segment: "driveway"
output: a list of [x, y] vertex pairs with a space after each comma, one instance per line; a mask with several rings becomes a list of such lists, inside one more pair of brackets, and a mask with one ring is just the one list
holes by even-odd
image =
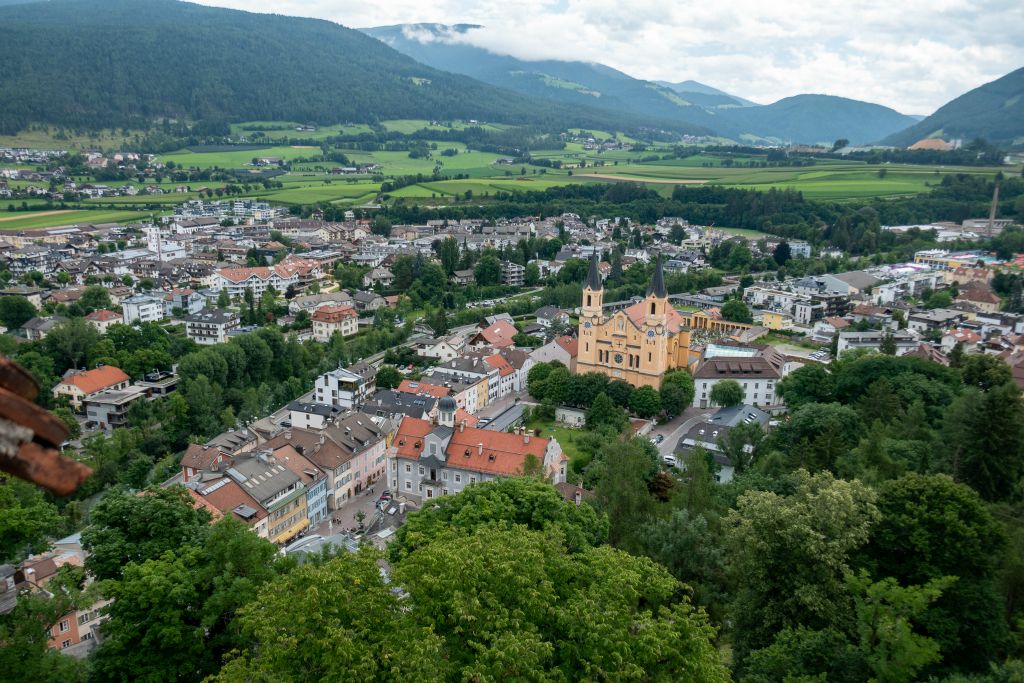
[[682, 436], [691, 428], [706, 416], [715, 412], [718, 408], [697, 408], [691, 406], [670, 422], [657, 426], [652, 430], [652, 434], [660, 434], [666, 437], [658, 446], [659, 454], [663, 457], [674, 452]]

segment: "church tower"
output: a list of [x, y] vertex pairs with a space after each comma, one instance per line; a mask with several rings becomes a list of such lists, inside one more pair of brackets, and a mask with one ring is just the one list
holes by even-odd
[[580, 317], [577, 358], [578, 365], [592, 366], [597, 364], [598, 353], [597, 348], [598, 333], [603, 323], [603, 302], [604, 288], [599, 269], [599, 256], [595, 253], [591, 257], [588, 275], [584, 285]]
[[668, 368], [668, 297], [664, 277], [662, 260], [659, 253], [657, 259], [653, 276], [644, 301], [643, 349], [640, 354], [640, 369], [642, 374], [659, 376], [654, 386], [660, 385], [660, 377]]

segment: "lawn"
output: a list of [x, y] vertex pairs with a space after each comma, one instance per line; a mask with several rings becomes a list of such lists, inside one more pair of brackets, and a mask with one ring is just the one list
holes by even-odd
[[570, 459], [570, 466], [581, 459], [587, 458], [579, 450], [575, 442], [584, 432], [581, 430], [569, 428], [552, 421], [538, 420], [534, 419], [526, 425], [528, 430], [540, 430], [541, 436], [548, 438], [554, 437], [558, 442], [564, 452]]
[[53, 227], [83, 223], [100, 224], [104, 223], [127, 222], [144, 219], [152, 214], [144, 212], [108, 210], [54, 210], [35, 212], [16, 212], [0, 213], [0, 231], [15, 231]]

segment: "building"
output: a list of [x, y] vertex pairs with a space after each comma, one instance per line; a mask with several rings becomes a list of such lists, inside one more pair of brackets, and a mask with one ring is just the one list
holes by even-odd
[[688, 368], [697, 353], [691, 349], [691, 336], [694, 331], [729, 334], [751, 326], [714, 319], [701, 312], [684, 314], [675, 310], [668, 300], [661, 259], [657, 261], [653, 278], [644, 299], [613, 312], [606, 312], [603, 303], [604, 289], [596, 257], [592, 257], [588, 277], [584, 287], [580, 318], [578, 350], [575, 373], [598, 372], [615, 379], [621, 379], [636, 387], [645, 386], [659, 388], [665, 373], [670, 370]]
[[547, 344], [536, 349], [530, 353], [530, 357], [534, 364], [539, 363], [548, 363], [554, 361], [560, 362], [572, 372], [575, 372], [579, 345], [576, 337], [566, 335], [557, 337]]
[[502, 262], [501, 281], [503, 285], [520, 287], [524, 285], [525, 279], [525, 267], [516, 263], [509, 261]]
[[872, 330], [863, 332], [851, 331], [840, 331], [837, 346], [837, 356], [841, 356], [846, 351], [857, 349], [863, 349], [880, 352], [887, 337], [891, 337], [895, 347], [895, 355], [900, 356], [916, 351], [920, 345], [920, 341], [917, 335], [907, 330], [887, 331]]
[[268, 540], [278, 544], [285, 544], [308, 526], [306, 486], [297, 475], [274, 458], [272, 450], [262, 450], [234, 457], [225, 473], [266, 510], [268, 521]]
[[811, 247], [809, 243], [805, 241], [795, 240], [789, 242], [791, 256], [795, 258], [811, 258]]
[[372, 372], [359, 373], [349, 369], [340, 368], [323, 374], [317, 378], [314, 389], [313, 400], [319, 404], [344, 409], [351, 409], [371, 396], [375, 389], [375, 370], [368, 366]]
[[227, 342], [231, 331], [237, 328], [241, 322], [237, 313], [224, 310], [208, 310], [190, 315], [185, 318], [186, 336], [198, 344], [205, 345], [211, 345]]
[[92, 370], [85, 371], [71, 370], [67, 372], [59, 383], [53, 388], [52, 392], [55, 399], [65, 395], [72, 410], [81, 411], [83, 407], [83, 401], [107, 390], [122, 390], [128, 387], [130, 383], [130, 377], [116, 366], [100, 366]]
[[101, 309], [92, 312], [85, 316], [86, 321], [95, 328], [101, 334], [105, 334], [110, 325], [123, 323], [124, 319], [122, 314], [106, 309]]
[[122, 301], [122, 311], [125, 324], [152, 322], [156, 322], [164, 319], [164, 300], [160, 297], [147, 294], [138, 294], [127, 298]]
[[[716, 465], [715, 480], [720, 483], [727, 483], [732, 480], [735, 472], [735, 466], [724, 453], [720, 444], [730, 430], [741, 425], [757, 424], [762, 430], [767, 429], [771, 418], [768, 414], [751, 405], [742, 405], [721, 408], [712, 415], [694, 424], [681, 438], [675, 450], [679, 462], [684, 462], [684, 458], [697, 448], [702, 448], [712, 456]], [[748, 454], [753, 450], [752, 446], [747, 449]]]
[[388, 455], [388, 480], [393, 493], [418, 501], [458, 493], [471, 484], [503, 477], [515, 476], [534, 469], [542, 473], [554, 483], [565, 482], [567, 459], [556, 440], [532, 436], [527, 433], [500, 432], [469, 427], [455, 421], [457, 406], [453, 398], [447, 397], [439, 403], [437, 423], [409, 417], [402, 420]]
[[28, 341], [38, 341], [44, 339], [52, 329], [68, 320], [60, 316], [51, 316], [49, 317], [35, 317], [23, 323], [21, 330]]
[[126, 427], [128, 420], [128, 411], [134, 402], [148, 399], [148, 392], [145, 387], [137, 386], [129, 386], [120, 390], [105, 390], [83, 399], [83, 403], [87, 420], [87, 424], [110, 433], [117, 428]]
[[350, 336], [358, 333], [358, 314], [352, 306], [325, 306], [316, 310], [311, 317], [313, 333], [313, 338], [318, 342], [327, 343], [335, 332], [345, 336]]
[[338, 416], [339, 410], [333, 406], [317, 403], [304, 402], [296, 400], [286, 405], [289, 412], [289, 423], [284, 423], [288, 426], [306, 429], [323, 429], [330, 420]]
[[777, 386], [784, 374], [786, 362], [784, 357], [770, 346], [750, 347], [716, 344], [708, 344], [694, 370], [695, 392], [693, 405], [702, 408], [712, 407], [711, 390], [719, 381], [734, 380], [744, 389], [744, 403], [753, 406], [773, 406], [780, 402], [776, 394]]

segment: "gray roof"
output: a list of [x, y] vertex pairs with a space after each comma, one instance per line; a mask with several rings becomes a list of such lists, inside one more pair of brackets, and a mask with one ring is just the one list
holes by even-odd
[[[261, 453], [249, 458], [237, 459], [227, 473], [251, 496], [262, 504], [289, 487], [300, 483], [299, 477], [266, 453]], [[264, 456], [268, 461], [264, 461]]]
[[598, 266], [599, 264], [599, 259], [597, 253], [591, 255], [589, 270], [585, 286], [593, 290], [599, 290], [603, 289], [603, 283]]
[[652, 295], [656, 297], [663, 298], [667, 297], [667, 289], [664, 280], [663, 266], [660, 254], [659, 254], [656, 261], [655, 270], [651, 283], [647, 291], [648, 296]]

